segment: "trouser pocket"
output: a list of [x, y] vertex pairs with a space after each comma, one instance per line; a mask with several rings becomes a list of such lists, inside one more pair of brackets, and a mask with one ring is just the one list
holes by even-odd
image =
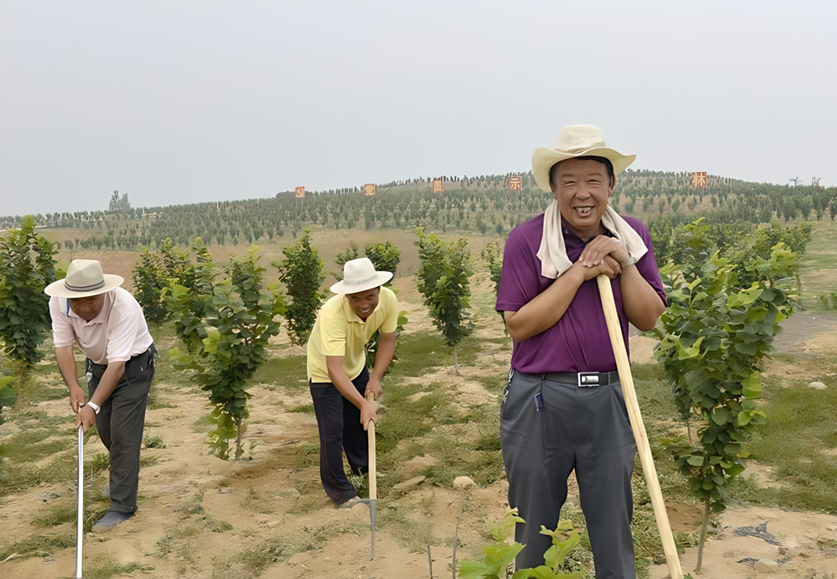
[[507, 404], [511, 388], [511, 384], [515, 371], [513, 367], [510, 367], [507, 383], [504, 389], [503, 394], [501, 405], [500, 414], [501, 421], [505, 416], [505, 411]]

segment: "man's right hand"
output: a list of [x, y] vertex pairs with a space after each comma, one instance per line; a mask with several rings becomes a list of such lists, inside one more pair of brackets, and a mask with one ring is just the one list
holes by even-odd
[[378, 418], [372, 406], [369, 402], [364, 399], [362, 404], [360, 408], [361, 414], [361, 423], [364, 429], [364, 430], [368, 430], [368, 425], [370, 421], [374, 421], [376, 427], [378, 423]]
[[578, 261], [573, 265], [582, 269], [584, 282], [596, 277], [600, 274], [605, 274], [608, 278], [613, 279], [621, 273], [621, 266], [614, 258], [609, 255], [606, 255], [600, 264], [595, 266], [587, 267], [580, 263], [582, 261]]
[[79, 409], [85, 405], [85, 398], [84, 393], [80, 386], [76, 385], [69, 387], [70, 395], [70, 401], [71, 407], [74, 413], [78, 414]]

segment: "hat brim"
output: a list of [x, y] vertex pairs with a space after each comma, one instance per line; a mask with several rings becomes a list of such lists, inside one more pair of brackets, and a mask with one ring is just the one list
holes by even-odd
[[612, 163], [615, 177], [634, 162], [636, 155], [624, 155], [612, 149], [602, 147], [598, 147], [575, 153], [561, 152], [547, 148], [539, 148], [533, 153], [532, 160], [533, 175], [538, 186], [545, 192], [552, 192], [550, 185], [550, 171], [555, 164], [568, 159], [587, 156], [598, 156], [608, 159]]
[[391, 280], [394, 274], [390, 272], [376, 272], [376, 276], [369, 281], [359, 284], [349, 284], [344, 280], [336, 283], [330, 287], [330, 291], [336, 294], [350, 294], [364, 291], [378, 287]]
[[104, 286], [94, 290], [81, 292], [68, 289], [65, 284], [65, 278], [52, 283], [43, 290], [49, 296], [69, 299], [89, 297], [101, 294], [106, 293], [120, 286], [124, 283], [124, 278], [120, 276], [112, 274], [103, 274], [104, 280]]

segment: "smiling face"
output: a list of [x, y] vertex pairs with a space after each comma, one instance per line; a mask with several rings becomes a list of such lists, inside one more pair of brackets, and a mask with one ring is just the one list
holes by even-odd
[[104, 303], [104, 294], [97, 294], [99, 295], [81, 298], [72, 298], [68, 300], [73, 311], [81, 318], [88, 322], [95, 318], [100, 312]]
[[346, 294], [350, 307], [356, 314], [360, 318], [365, 321], [378, 305], [380, 288], [376, 287], [368, 290], [350, 294]]
[[558, 203], [562, 218], [574, 233], [584, 240], [601, 234], [601, 219], [606, 210], [615, 182], [615, 177], [609, 176], [607, 166], [603, 163], [592, 159], [576, 158], [562, 161], [555, 166], [551, 172], [551, 186], [554, 197]]

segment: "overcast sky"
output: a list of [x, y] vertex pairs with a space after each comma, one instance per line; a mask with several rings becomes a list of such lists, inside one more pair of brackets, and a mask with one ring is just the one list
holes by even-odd
[[837, 185], [837, 63], [837, 1], [572, 2], [414, 1], [359, 2], [68, 1], [0, 0], [0, 215], [105, 209], [113, 189], [128, 193], [134, 207], [270, 196], [299, 185], [314, 190], [424, 176], [486, 174], [528, 170], [534, 148], [552, 145], [562, 125], [588, 123], [600, 126], [609, 146], [638, 155], [634, 168], [697, 171], [749, 180], [788, 183], [789, 177], [822, 177], [822, 185]]

